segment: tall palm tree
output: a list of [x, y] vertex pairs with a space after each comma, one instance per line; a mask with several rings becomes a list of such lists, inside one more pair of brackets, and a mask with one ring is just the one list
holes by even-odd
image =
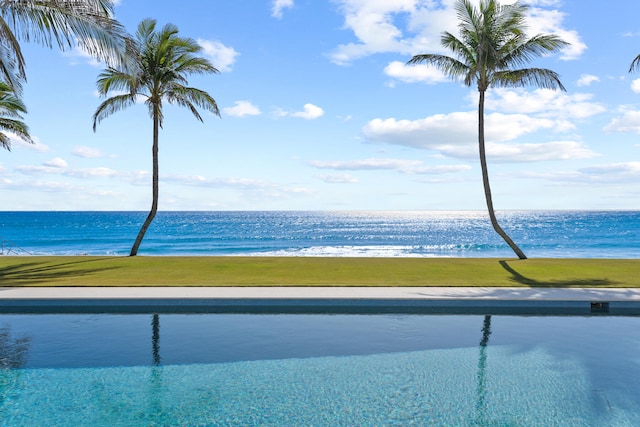
[[27, 125], [22, 120], [22, 114], [27, 112], [25, 105], [21, 99], [7, 83], [0, 81], [0, 146], [10, 151], [10, 137], [4, 131], [11, 132], [27, 142], [32, 142]]
[[215, 100], [205, 91], [187, 86], [187, 74], [219, 73], [217, 69], [206, 59], [197, 55], [202, 49], [193, 39], [179, 37], [177, 27], [169, 23], [156, 32], [156, 20], [146, 19], [140, 23], [130, 48], [133, 58], [125, 64], [116, 68], [110, 67], [102, 71], [97, 80], [98, 92], [105, 97], [110, 91], [123, 92], [107, 99], [99, 105], [93, 117], [93, 126], [94, 132], [98, 123], [110, 115], [125, 108], [136, 104], [138, 98], [143, 98], [153, 122], [153, 140], [152, 151], [153, 163], [152, 186], [152, 207], [131, 249], [130, 256], [135, 256], [146, 231], [156, 215], [158, 204], [158, 135], [163, 123], [163, 99], [172, 104], [187, 107], [198, 120], [203, 121], [196, 107], [203, 108], [219, 116], [219, 110]]
[[123, 26], [113, 18], [113, 0], [0, 0], [0, 77], [20, 95], [22, 81], [26, 81], [25, 62], [20, 46], [19, 41], [33, 41], [51, 48], [56, 45], [63, 50], [78, 45], [90, 54], [109, 63], [120, 61], [127, 36]]
[[442, 33], [441, 40], [442, 45], [453, 53], [454, 57], [438, 54], [422, 54], [413, 56], [407, 64], [427, 63], [437, 67], [454, 80], [463, 81], [465, 85], [470, 86], [475, 83], [479, 92], [478, 117], [478, 130], [479, 152], [485, 196], [492, 225], [494, 229], [512, 249], [520, 259], [526, 259], [526, 255], [500, 227], [494, 211], [488, 174], [485, 149], [484, 124], [484, 111], [485, 93], [489, 87], [519, 87], [531, 84], [543, 88], [565, 90], [557, 74], [551, 70], [538, 68], [518, 68], [532, 59], [559, 50], [569, 44], [554, 35], [539, 35], [529, 38], [525, 35], [527, 6], [518, 1], [510, 5], [502, 5], [494, 0], [481, 0], [478, 9], [468, 0], [458, 0], [455, 5], [459, 22], [460, 38], [448, 32]]

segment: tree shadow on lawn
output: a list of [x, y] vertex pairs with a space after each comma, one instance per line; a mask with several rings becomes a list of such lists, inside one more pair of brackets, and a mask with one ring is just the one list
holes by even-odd
[[512, 275], [511, 280], [525, 286], [534, 287], [612, 287], [617, 285], [620, 283], [607, 279], [579, 279], [553, 280], [541, 281], [527, 277], [521, 274], [509, 265], [507, 261], [502, 260], [498, 262], [504, 269]]
[[95, 263], [113, 258], [93, 258], [75, 261], [59, 262], [25, 262], [20, 264], [10, 265], [0, 268], [0, 287], [46, 285], [50, 284], [55, 285], [65, 285], [64, 278], [76, 278], [84, 276], [89, 276], [96, 273], [115, 269], [119, 267], [102, 267], [84, 268], [72, 267], [78, 264], [89, 263]]

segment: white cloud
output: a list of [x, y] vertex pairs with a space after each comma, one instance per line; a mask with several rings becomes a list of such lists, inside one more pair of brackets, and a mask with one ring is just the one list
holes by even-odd
[[79, 157], [86, 158], [97, 158], [108, 157], [102, 151], [96, 148], [84, 146], [79, 146], [73, 149], [72, 154]]
[[84, 188], [80, 187], [67, 183], [51, 181], [35, 181], [28, 186], [32, 189], [36, 189], [41, 190], [45, 192], [62, 192], [75, 193]]
[[[88, 200], [92, 199], [92, 208], [94, 210], [96, 201], [92, 196], [97, 196], [99, 201], [104, 201], [105, 197], [113, 198], [117, 196], [121, 197], [122, 195], [114, 191], [101, 189], [94, 186], [77, 185], [67, 182], [32, 180], [21, 180], [17, 181], [5, 180], [0, 180], [0, 186], [16, 191], [28, 191], [30, 192], [35, 190], [39, 193], [65, 193], [70, 196], [63, 199], [67, 202], [66, 208], [69, 208], [69, 204], [75, 204], [78, 198]], [[104, 206], [107, 208], [111, 205], [108, 204]], [[42, 201], [42, 198], [37, 199]], [[41, 206], [37, 204], [35, 206]]]
[[73, 168], [69, 168], [67, 162], [60, 158], [56, 158], [49, 161], [44, 162], [42, 166], [33, 166], [29, 165], [16, 167], [16, 170], [26, 175], [50, 174], [67, 176], [84, 179], [89, 178], [105, 178], [118, 177], [128, 181], [130, 181], [131, 172], [120, 172], [106, 167], [86, 168], [81, 168], [77, 169]]
[[[527, 3], [530, 6], [556, 6], [561, 4], [561, 0], [528, 0]], [[507, 2], [502, 2], [505, 4], [510, 4], [514, 2], [515, 1], [511, 1]]]
[[[118, 171], [105, 167], [83, 168], [77, 168], [69, 167], [68, 163], [60, 157], [57, 157], [44, 162], [39, 166], [29, 165], [17, 166], [15, 170], [25, 175], [35, 176], [44, 174], [51, 175], [56, 175], [82, 179], [84, 180], [92, 178], [118, 178], [126, 182], [137, 184], [141, 181], [140, 177], [147, 177], [151, 174], [147, 172], [140, 172]], [[147, 184], [151, 181], [146, 178], [145, 183]]]
[[203, 48], [203, 52], [217, 69], [221, 72], [226, 72], [231, 71], [231, 66], [235, 63], [236, 57], [240, 54], [235, 49], [226, 46], [219, 41], [211, 41], [202, 39], [198, 39], [197, 42]]
[[[441, 114], [417, 120], [375, 119], [369, 122], [363, 129], [364, 136], [371, 141], [437, 151], [445, 156], [455, 158], [477, 158], [477, 118], [475, 112], [459, 112], [445, 115]], [[540, 143], [506, 143], [520, 137], [544, 129], [553, 129], [557, 124], [553, 120], [518, 114], [507, 115], [499, 113], [485, 115], [485, 131], [487, 155], [495, 161], [525, 162], [547, 160], [558, 160], [594, 157], [596, 154], [579, 142], [571, 141], [560, 141]]]
[[[477, 112], [458, 112], [447, 114], [438, 114], [422, 119], [414, 120], [378, 119], [371, 120], [363, 129], [365, 136], [372, 141], [395, 141], [392, 143], [417, 148], [428, 148], [439, 147], [445, 144], [460, 144], [475, 145], [477, 141]], [[541, 129], [550, 129], [554, 127], [554, 122], [549, 119], [540, 119], [521, 114], [506, 115], [499, 113], [492, 113], [485, 116], [485, 136], [488, 141], [505, 141], [512, 140], [525, 134], [534, 132]]]
[[321, 108], [313, 104], [308, 103], [303, 106], [303, 111], [291, 112], [279, 109], [274, 112], [277, 117], [293, 117], [302, 118], [307, 120], [311, 120], [316, 119], [324, 115], [324, 110]]
[[577, 82], [577, 86], [581, 87], [586, 86], [590, 86], [592, 83], [600, 81], [599, 77], [592, 75], [587, 74], [582, 74]]
[[418, 160], [406, 160], [383, 158], [369, 158], [369, 159], [349, 161], [310, 161], [309, 164], [314, 167], [322, 169], [345, 170], [408, 170], [422, 165], [422, 162]]
[[282, 18], [283, 14], [282, 13], [284, 9], [288, 8], [292, 8], [294, 5], [294, 1], [292, 0], [273, 0], [272, 9], [272, 16], [279, 19]]
[[636, 79], [632, 81], [631, 88], [634, 93], [640, 93], [640, 79]]
[[598, 155], [580, 142], [574, 141], [554, 141], [542, 143], [524, 143], [520, 144], [514, 143], [503, 144], [487, 143], [487, 157], [496, 162], [533, 162], [559, 160], [568, 160], [590, 158], [596, 157]]
[[605, 164], [582, 168], [575, 171], [564, 171], [549, 173], [528, 173], [524, 175], [531, 178], [545, 179], [560, 183], [567, 183], [588, 185], [601, 184], [620, 184], [635, 183], [640, 177], [640, 162], [624, 162], [618, 163]]
[[409, 83], [417, 82], [436, 83], [449, 80], [441, 71], [434, 67], [426, 64], [413, 65], [409, 66], [402, 62], [398, 61], [395, 61], [388, 64], [384, 71], [387, 76]]
[[20, 138], [15, 134], [11, 132], [5, 132], [5, 134], [9, 139], [10, 144], [12, 148], [15, 147], [43, 153], [52, 151], [49, 147], [41, 143], [38, 137], [32, 137], [33, 143], [30, 143]]
[[187, 176], [183, 175], [171, 175], [163, 178], [163, 181], [189, 186], [204, 187], [209, 187], [213, 188], [218, 187], [226, 187], [246, 189], [262, 189], [270, 186], [270, 184], [262, 180], [233, 178], [217, 179], [211, 179], [198, 175]]
[[435, 166], [424, 166], [417, 168], [410, 172], [414, 174], [429, 175], [434, 175], [464, 172], [465, 171], [472, 169], [472, 167], [468, 165], [439, 165]]
[[614, 173], [618, 174], [622, 172], [626, 174], [630, 173], [635, 175], [640, 173], [640, 162], [637, 161], [633, 162], [627, 162], [593, 166], [591, 167], [583, 168], [580, 170], [587, 172], [610, 173]]
[[91, 55], [79, 46], [75, 45], [71, 50], [62, 52], [63, 56], [69, 59], [72, 65], [77, 65], [81, 63], [91, 65], [92, 67], [99, 68], [103, 67], [104, 64], [95, 57], [96, 56]]
[[[579, 58], [587, 48], [586, 44], [582, 41], [577, 31], [564, 28], [563, 25], [565, 14], [556, 9], [554, 10], [549, 10], [533, 7], [530, 12], [527, 22], [529, 26], [528, 34], [531, 36], [538, 34], [554, 34], [570, 44], [562, 50], [560, 59], [567, 60], [573, 60]], [[547, 6], [546, 4], [538, 4], [541, 6]], [[555, 3], [548, 6], [556, 6]]]
[[62, 174], [63, 170], [58, 167], [54, 167], [45, 165], [40, 166], [27, 165], [23, 166], [19, 166], [14, 169], [26, 175], [34, 175], [38, 174], [47, 173]]
[[230, 189], [247, 192], [253, 197], [257, 196], [265, 198], [278, 198], [308, 194], [312, 192], [305, 188], [282, 185], [261, 180], [242, 178], [221, 178], [211, 179], [198, 175], [194, 176], [174, 175], [163, 177], [163, 182], [187, 186], [208, 188], [211, 189]]
[[[440, 42], [441, 33], [445, 30], [457, 35], [458, 23], [453, 1], [449, 0], [440, 1], [400, 0], [389, 1], [379, 0], [337, 0], [344, 18], [344, 28], [352, 31], [357, 41], [340, 45], [328, 55], [335, 64], [346, 65], [354, 60], [377, 53], [394, 53], [409, 55], [425, 52], [439, 53], [444, 52]], [[561, 3], [554, 1], [539, 1], [527, 2], [531, 7], [528, 19], [530, 37], [538, 33], [555, 34], [572, 44], [562, 51], [561, 59], [574, 59], [580, 56], [587, 48], [576, 31], [565, 28], [564, 23], [565, 14], [557, 10]], [[505, 5], [514, 1], [504, 1]]]
[[[115, 193], [112, 189], [105, 190], [100, 188], [98, 184], [99, 180], [105, 179], [121, 181], [130, 185], [148, 188], [151, 184], [151, 173], [143, 170], [119, 171], [105, 167], [83, 168], [73, 168], [68, 166], [64, 160], [56, 158], [37, 166], [30, 165], [14, 167], [14, 170], [29, 178], [22, 180], [0, 179], [0, 185], [6, 188], [16, 189], [41, 190], [47, 192], [75, 192], [85, 195], [102, 195], [112, 197]], [[309, 190], [302, 188], [279, 185], [260, 180], [231, 178], [223, 179], [209, 179], [199, 176], [162, 176], [160, 181], [179, 185], [223, 189], [230, 189], [247, 192], [266, 198], [272, 197], [288, 197], [292, 195], [302, 195], [307, 194]], [[92, 183], [89, 189], [84, 187], [88, 182]], [[63, 177], [59, 182], [53, 177]], [[37, 179], [41, 176], [46, 176], [46, 179]], [[110, 183], [109, 188], [116, 184]], [[81, 184], [74, 184], [80, 180]]]
[[229, 116], [235, 117], [239, 117], [260, 115], [261, 113], [258, 107], [254, 105], [249, 101], [243, 100], [235, 101], [235, 102], [233, 107], [229, 107], [223, 108], [223, 113]]
[[340, 174], [318, 175], [314, 177], [316, 178], [330, 184], [349, 184], [358, 183], [359, 181], [358, 179], [346, 173]]
[[316, 119], [324, 115], [323, 109], [319, 107], [308, 103], [303, 106], [303, 111], [299, 112], [295, 112], [291, 114], [291, 116], [305, 119], [309, 120]]
[[[537, 89], [533, 91], [528, 91], [524, 89], [511, 89], [497, 88], [487, 92], [485, 107], [489, 110], [493, 110], [513, 113], [530, 114], [535, 114], [541, 117], [552, 117], [556, 120], [565, 119], [584, 119], [605, 112], [606, 108], [602, 104], [591, 102], [593, 95], [585, 93], [576, 93], [568, 94], [562, 91], [546, 89]], [[473, 96], [477, 96], [475, 91]]]
[[68, 163], [63, 159], [59, 157], [54, 158], [48, 161], [44, 162], [44, 166], [63, 169], [68, 167]]
[[330, 55], [331, 61], [337, 64], [345, 65], [356, 59], [377, 53], [390, 52], [395, 52], [407, 54], [411, 51], [410, 43], [404, 40], [402, 32], [394, 23], [394, 14], [412, 12], [415, 6], [415, 0], [376, 1], [356, 0], [340, 0], [340, 9], [345, 18], [345, 28], [351, 29], [359, 42], [339, 45]]
[[97, 167], [95, 168], [88, 168], [74, 169], [70, 170], [65, 173], [67, 175], [76, 177], [81, 178], [99, 178], [122, 177], [123, 173], [117, 171], [109, 168], [103, 167]]
[[622, 115], [611, 120], [611, 122], [602, 129], [606, 132], [635, 132], [640, 134], [640, 111], [630, 110], [623, 110]]
[[423, 161], [417, 160], [394, 159], [386, 158], [369, 158], [369, 159], [346, 161], [310, 161], [309, 164], [314, 167], [321, 169], [344, 170], [354, 171], [385, 170], [393, 170], [407, 174], [431, 174], [454, 173], [465, 171], [472, 168], [467, 165], [447, 165], [425, 166]]

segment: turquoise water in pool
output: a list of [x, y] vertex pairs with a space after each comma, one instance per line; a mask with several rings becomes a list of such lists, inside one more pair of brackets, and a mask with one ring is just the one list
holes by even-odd
[[75, 315], [0, 315], [0, 426], [235, 426], [256, 425], [281, 426], [426, 425], [448, 426], [640, 426], [640, 318], [608, 316], [587, 317], [442, 315], [241, 315], [237, 314]]

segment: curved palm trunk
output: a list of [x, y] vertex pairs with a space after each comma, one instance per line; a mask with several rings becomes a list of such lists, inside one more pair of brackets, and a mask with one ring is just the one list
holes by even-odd
[[152, 206], [150, 211], [138, 234], [130, 252], [130, 256], [136, 256], [140, 245], [148, 228], [155, 217], [158, 205], [159, 184], [158, 171], [158, 144], [159, 122], [159, 116], [158, 107], [154, 106], [153, 123], [153, 145], [152, 150], [153, 164], [152, 191], [153, 195]]
[[480, 89], [479, 94], [479, 104], [478, 108], [479, 120], [479, 150], [482, 175], [486, 202], [491, 222], [494, 229], [512, 249], [518, 257], [520, 259], [528, 259], [524, 253], [506, 233], [501, 227], [498, 222], [494, 211], [490, 186], [487, 166], [484, 135], [484, 107], [485, 91]]

